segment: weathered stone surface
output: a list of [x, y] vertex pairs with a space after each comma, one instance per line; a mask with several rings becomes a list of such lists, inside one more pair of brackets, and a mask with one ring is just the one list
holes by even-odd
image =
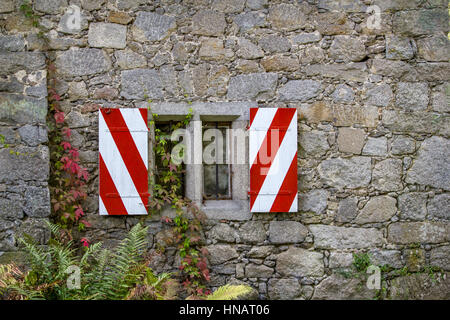
[[256, 73], [252, 74], [240, 75], [231, 77], [227, 94], [227, 98], [231, 100], [265, 100], [271, 98], [274, 94], [277, 83], [278, 77], [276, 73]]
[[354, 27], [354, 22], [348, 19], [345, 13], [338, 11], [334, 11], [336, 12], [331, 12], [319, 13], [316, 17], [317, 28], [319, 32], [323, 35], [335, 35], [350, 34]]
[[364, 59], [366, 55], [365, 46], [362, 41], [358, 38], [353, 37], [344, 35], [336, 35], [329, 51], [331, 58], [338, 60], [347, 62], [352, 61], [356, 62], [360, 61]]
[[233, 51], [224, 47], [221, 39], [210, 38], [202, 39], [201, 46], [199, 52], [199, 58], [208, 61], [219, 61], [226, 60], [230, 59], [233, 55]]
[[283, 276], [308, 277], [321, 277], [324, 273], [323, 254], [318, 252], [310, 251], [300, 248], [292, 247], [285, 251], [279, 254], [277, 258], [276, 270]]
[[276, 35], [267, 35], [259, 40], [258, 44], [263, 50], [269, 53], [281, 53], [290, 51], [291, 47], [289, 40], [284, 37], [283, 37]]
[[[66, 117], [65, 119], [70, 128], [81, 128], [90, 126], [91, 122], [89, 116], [81, 113], [75, 110], [72, 110]], [[76, 134], [73, 135], [76, 136]], [[71, 138], [74, 139], [74, 137]]]
[[450, 117], [428, 112], [399, 112], [392, 110], [384, 110], [382, 116], [382, 122], [385, 127], [394, 131], [395, 132], [403, 132], [408, 133], [412, 132], [441, 134], [445, 136], [450, 136], [449, 125], [450, 127]]
[[395, 136], [392, 143], [391, 150], [392, 154], [396, 155], [407, 154], [413, 153], [415, 150], [415, 140], [407, 136]]
[[260, 58], [264, 56], [264, 53], [261, 48], [260, 48], [252, 42], [251, 41], [244, 38], [239, 38], [238, 43], [239, 48], [236, 53], [238, 57], [240, 57], [244, 59], [255, 59]]
[[284, 30], [289, 31], [296, 30], [303, 27], [306, 22], [306, 17], [303, 12], [301, 12], [299, 8], [293, 5], [289, 4], [279, 4], [270, 7], [268, 19], [275, 30]]
[[401, 108], [407, 111], [411, 111], [424, 110], [427, 108], [429, 100], [429, 89], [427, 83], [415, 83], [401, 82], [397, 84], [396, 101], [396, 105]]
[[15, 200], [0, 198], [0, 218], [1, 220], [6, 219], [12, 219], [10, 220], [18, 219], [22, 219], [24, 216], [23, 209], [19, 201]]
[[23, 141], [29, 146], [36, 146], [40, 144], [45, 143], [48, 141], [47, 132], [44, 127], [38, 126], [26, 125], [19, 128], [18, 131], [22, 140]]
[[304, 44], [317, 42], [321, 40], [322, 38], [321, 34], [317, 31], [309, 33], [304, 33], [296, 34], [296, 35], [292, 37], [292, 42], [297, 45], [301, 45]]
[[119, 50], [115, 52], [115, 56], [117, 65], [121, 68], [124, 69], [128, 69], [141, 68], [146, 66], [147, 65], [147, 61], [145, 57], [128, 49], [124, 49], [126, 50]]
[[447, 32], [448, 26], [448, 14], [446, 10], [438, 9], [432, 9], [428, 10], [399, 11], [393, 15], [393, 27], [394, 33], [409, 36], [416, 36], [441, 32]]
[[245, 276], [249, 278], [270, 278], [274, 272], [275, 271], [271, 268], [264, 265], [260, 265], [250, 264], [245, 267]]
[[337, 268], [344, 269], [351, 267], [352, 267], [354, 259], [353, 258], [353, 254], [348, 252], [340, 252], [332, 251], [330, 252], [329, 261], [329, 268], [333, 269]]
[[317, 285], [312, 298], [314, 300], [372, 300], [376, 292], [367, 288], [364, 279], [354, 278], [353, 277], [347, 278], [342, 275], [334, 273], [332, 275], [324, 280], [318, 285]]
[[25, 214], [29, 217], [33, 217], [42, 218], [50, 216], [50, 194], [48, 188], [36, 187], [27, 187], [25, 194], [25, 201], [24, 210]]
[[[380, 59], [373, 59], [371, 69], [370, 69], [372, 73], [394, 78], [397, 79], [410, 78], [417, 78], [417, 70], [411, 65], [403, 61], [399, 61]], [[411, 81], [416, 81], [415, 79]]]
[[358, 213], [358, 207], [357, 205], [358, 201], [356, 197], [348, 197], [346, 198], [341, 200], [339, 203], [337, 214], [335, 218], [335, 221], [343, 223], [347, 222], [351, 222], [356, 216]]
[[394, 300], [446, 300], [450, 299], [450, 292], [448, 289], [450, 286], [450, 278], [447, 273], [445, 278], [438, 277], [437, 281], [432, 279], [428, 274], [420, 273], [414, 273], [409, 275], [396, 278], [391, 281], [391, 286], [389, 292], [388, 298]]
[[250, 243], [259, 243], [263, 242], [266, 238], [266, 231], [265, 231], [263, 223], [259, 221], [248, 221], [241, 226], [238, 232], [239, 238], [239, 242]]
[[301, 295], [301, 287], [299, 283], [298, 279], [292, 278], [286, 279], [270, 279], [268, 283], [268, 293], [269, 299], [274, 300], [291, 300], [297, 298]]
[[50, 238], [51, 234], [49, 227], [46, 222], [47, 219], [37, 218], [29, 218], [22, 223], [18, 231], [17, 237], [23, 237], [25, 234], [30, 236], [38, 244], [42, 245], [47, 243]]
[[450, 195], [446, 193], [442, 194], [440, 194], [429, 200], [427, 207], [428, 211], [429, 214], [434, 217], [439, 218], [450, 220]]
[[299, 101], [303, 102], [315, 97], [319, 94], [322, 88], [322, 84], [318, 81], [310, 80], [292, 80], [288, 81], [286, 85], [279, 89], [280, 100], [285, 101]]
[[[324, 62], [327, 58], [326, 51], [320, 47], [318, 46], [308, 46], [301, 49], [300, 48], [299, 56], [299, 60], [300, 64], [305, 65], [319, 64]], [[299, 69], [303, 71], [303, 68]]]
[[374, 264], [381, 267], [385, 265], [388, 265], [394, 268], [400, 268], [404, 265], [403, 264], [401, 257], [401, 251], [397, 250], [372, 249], [368, 253], [372, 264]]
[[296, 71], [299, 67], [299, 63], [297, 58], [288, 57], [281, 55], [275, 55], [273, 56], [267, 56], [262, 59], [260, 63], [262, 65], [266, 72], [277, 71], [283, 71], [292, 72]]
[[300, 223], [295, 221], [271, 221], [269, 227], [269, 241], [273, 243], [279, 244], [286, 243], [296, 243], [303, 242], [306, 237], [308, 233], [308, 229]]
[[220, 223], [216, 225], [211, 229], [210, 234], [211, 238], [219, 241], [228, 242], [235, 242], [237, 235], [237, 234], [236, 230], [231, 227], [227, 224], [224, 223]]
[[310, 225], [309, 228], [314, 236], [314, 243], [317, 248], [330, 249], [355, 249], [375, 247], [381, 246], [383, 243], [383, 235], [381, 231], [374, 228], [368, 228], [342, 227], [323, 225]]
[[372, 178], [372, 183], [374, 187], [378, 190], [385, 191], [398, 191], [403, 188], [402, 179], [402, 159], [387, 159], [377, 163], [373, 169]]
[[427, 200], [427, 193], [411, 192], [413, 193], [407, 193], [403, 194], [398, 197], [400, 215], [402, 219], [407, 219], [419, 221], [425, 219], [427, 212], [426, 206]]
[[391, 36], [386, 36], [386, 58], [393, 60], [408, 60], [414, 58], [414, 51], [413, 47], [411, 43], [411, 39], [394, 35], [389, 35]]
[[370, 199], [362, 209], [360, 213], [353, 222], [360, 224], [383, 222], [390, 220], [395, 214], [397, 210], [396, 203], [398, 202], [395, 198], [388, 196], [377, 196]]
[[116, 23], [120, 24], [125, 25], [129, 24], [132, 20], [132, 18], [128, 13], [124, 12], [115, 11], [111, 11], [109, 14], [108, 18], [109, 22]]
[[95, 89], [93, 96], [94, 99], [111, 100], [112, 100], [118, 96], [118, 91], [117, 89], [106, 86], [104, 87]]
[[434, 89], [434, 92], [432, 92], [431, 100], [432, 108], [434, 111], [441, 112], [450, 112], [450, 83], [445, 84], [440, 86], [436, 86]]
[[69, 83], [69, 87], [68, 92], [70, 101], [74, 101], [79, 99], [82, 98], [86, 98], [88, 95], [88, 91], [87, 91], [85, 82], [81, 81], [77, 82], [73, 82]]
[[118, 9], [122, 10], [126, 10], [135, 8], [142, 4], [146, 3], [146, 0], [117, 0], [117, 5]]
[[320, 214], [324, 213], [327, 207], [328, 191], [324, 189], [316, 189], [311, 191], [300, 193], [298, 199], [298, 210], [305, 212], [314, 212]]
[[192, 30], [193, 34], [203, 35], [208, 36], [219, 36], [223, 34], [227, 24], [226, 23], [224, 15], [225, 14], [210, 10], [200, 10], [193, 16], [192, 21]]
[[450, 42], [448, 38], [443, 34], [435, 35], [433, 37], [420, 39], [417, 41], [418, 51], [419, 56], [424, 59], [428, 61], [434, 61], [432, 62], [443, 61], [448, 62], [450, 59]]
[[213, 66], [210, 71], [208, 78], [209, 87], [207, 92], [211, 95], [224, 96], [227, 91], [227, 86], [230, 77], [230, 73], [227, 67], [222, 65], [223, 66]]
[[302, 70], [306, 75], [311, 76], [321, 76], [327, 78], [335, 78], [343, 80], [361, 82], [365, 82], [368, 78], [368, 74], [367, 70], [366, 63], [362, 62], [350, 62], [352, 63], [340, 64], [316, 64], [305, 66]]
[[377, 156], [386, 156], [387, 152], [387, 139], [386, 137], [382, 137], [376, 138], [369, 137], [362, 151], [363, 156], [364, 155]]
[[358, 12], [365, 12], [367, 7], [364, 3], [360, 1], [344, 0], [319, 0], [318, 3], [318, 8], [327, 10], [332, 11], [342, 11], [351, 13]]
[[206, 247], [208, 251], [208, 259], [211, 264], [212, 265], [216, 265], [221, 264], [227, 261], [237, 258], [238, 256], [236, 249], [229, 245], [210, 245]]
[[430, 265], [433, 266], [440, 268], [444, 270], [449, 271], [450, 269], [450, 246], [440, 246], [442, 247], [437, 247], [432, 249], [430, 255]]
[[101, 8], [104, 4], [106, 0], [82, 0], [81, 2], [82, 8], [88, 10], [88, 11], [97, 10]]
[[391, 88], [389, 84], [376, 84], [368, 83], [364, 85], [366, 90], [364, 94], [365, 98], [365, 102], [370, 105], [382, 107], [388, 106], [391, 102], [393, 98], [393, 93]]
[[301, 105], [298, 109], [300, 115], [306, 118], [309, 122], [318, 123], [324, 121], [332, 122], [337, 126], [351, 126], [355, 124], [359, 124], [366, 127], [375, 127], [378, 121], [378, 108], [373, 106], [365, 106], [363, 107], [355, 105], [348, 105], [330, 104], [319, 101], [309, 105]]
[[41, 12], [51, 14], [56, 14], [61, 13], [63, 9], [68, 7], [68, 1], [66, 0], [35, 0], [34, 3], [34, 9]]
[[337, 139], [339, 151], [344, 152], [356, 154], [361, 154], [361, 151], [364, 144], [365, 138], [365, 134], [364, 130], [360, 129], [349, 128], [343, 127], [344, 128], [339, 128], [338, 139]]
[[58, 54], [56, 60], [56, 67], [59, 73], [65, 76], [72, 77], [90, 75], [105, 72], [111, 68], [111, 63], [108, 57], [101, 49], [89, 48], [79, 48], [77, 49], [71, 49]]
[[133, 70], [128, 70], [122, 71], [121, 76], [121, 90], [120, 95], [128, 99], [143, 99], [145, 95], [153, 99], [159, 99], [163, 97], [162, 91], [163, 87], [160, 77], [157, 71], [152, 69], [135, 69]]
[[24, 49], [25, 45], [25, 41], [23, 36], [21, 35], [0, 35], [0, 50], [5, 51], [21, 51]]
[[246, 2], [246, 6], [251, 9], [254, 10], [259, 10], [264, 8], [268, 4], [268, 0], [247, 0]]
[[319, 157], [323, 155], [328, 151], [330, 147], [327, 141], [327, 137], [328, 135], [324, 132], [316, 130], [310, 131], [302, 132], [299, 137], [299, 143], [301, 147], [305, 153], [305, 155], [312, 156], [317, 156]]
[[265, 15], [261, 13], [253, 12], [245, 12], [247, 13], [240, 14], [236, 16], [235, 16], [234, 20], [235, 24], [239, 27], [240, 32], [243, 33], [251, 30], [254, 28], [260, 27], [264, 25], [265, 23]]
[[242, 12], [244, 8], [246, 0], [214, 0], [212, 4], [212, 9], [213, 9], [219, 12], [228, 13], [235, 13]]
[[416, 74], [418, 75], [412, 74], [408, 74], [408, 77], [404, 77], [406, 81], [450, 81], [450, 63], [443, 63], [435, 62], [433, 63], [418, 63], [416, 66]]
[[424, 249], [418, 248], [413, 248], [411, 249], [407, 249], [403, 250], [403, 254], [405, 261], [406, 266], [410, 272], [417, 272], [423, 269], [425, 266], [426, 261], [425, 260], [425, 253]]
[[424, 222], [398, 222], [390, 224], [388, 228], [388, 241], [394, 243], [400, 244], [417, 243], [439, 243], [449, 241], [450, 227], [449, 223], [439, 222], [432, 222], [426, 221]]
[[89, 46], [94, 47], [102, 48], [103, 47], [108, 48], [123, 49], [126, 45], [126, 34], [127, 30], [126, 26], [121, 25], [112, 23], [91, 23], [89, 27], [88, 38]]
[[45, 68], [45, 57], [42, 53], [34, 52], [0, 52], [0, 71], [3, 74], [12, 73], [16, 72], [20, 70], [26, 70], [31, 71], [40, 70]]
[[348, 86], [344, 84], [337, 85], [335, 90], [331, 96], [334, 102], [341, 103], [350, 103], [354, 101], [354, 93], [351, 87]]
[[134, 23], [132, 29], [133, 36], [135, 40], [142, 41], [158, 41], [163, 39], [167, 37], [171, 31], [175, 29], [176, 25], [175, 18], [170, 16], [165, 15], [161, 15], [153, 12], [138, 12]]
[[39, 99], [11, 94], [2, 94], [0, 96], [0, 121], [22, 124], [31, 123], [36, 123], [45, 124], [47, 112], [47, 99]]
[[257, 258], [261, 259], [265, 258], [271, 254], [273, 250], [273, 247], [271, 246], [255, 246], [250, 249], [251, 250], [247, 253], [247, 257], [252, 258]]
[[366, 186], [368, 185], [371, 179], [371, 159], [367, 157], [354, 157], [349, 159], [335, 158], [325, 160], [318, 166], [318, 171], [322, 181], [330, 186], [340, 188], [356, 188]]
[[0, 13], [6, 13], [13, 12], [15, 8], [14, 4], [14, 0], [5, 0], [0, 3]]
[[414, 183], [431, 186], [437, 188], [442, 188], [446, 190], [450, 190], [450, 163], [448, 160], [450, 157], [450, 143], [448, 139], [434, 136], [423, 141], [418, 153], [418, 157], [414, 162], [411, 168], [408, 172], [406, 178], [406, 183]]

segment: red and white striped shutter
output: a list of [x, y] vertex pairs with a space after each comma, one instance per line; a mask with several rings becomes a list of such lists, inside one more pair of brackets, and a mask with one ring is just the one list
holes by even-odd
[[100, 215], [146, 215], [148, 202], [148, 140], [147, 109], [127, 108], [128, 109], [100, 109], [99, 116], [99, 207]]
[[297, 198], [297, 109], [289, 108], [250, 108], [249, 149], [250, 181], [250, 212], [297, 212], [298, 203]]

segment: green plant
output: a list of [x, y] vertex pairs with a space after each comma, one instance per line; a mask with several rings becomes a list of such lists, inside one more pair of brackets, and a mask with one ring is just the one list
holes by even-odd
[[142, 282], [138, 284], [130, 291], [128, 295], [125, 299], [128, 300], [172, 300], [177, 298], [177, 294], [179, 285], [178, 282], [171, 278], [171, 273], [163, 273], [156, 276], [151, 269], [147, 268], [145, 276]]
[[82, 206], [83, 202], [87, 197], [87, 188], [86, 183], [89, 177], [86, 169], [80, 165], [79, 150], [71, 145], [70, 140], [72, 133], [65, 121], [65, 115], [60, 106], [61, 97], [56, 93], [57, 78], [54, 65], [49, 63], [48, 83], [49, 101], [49, 111], [47, 120], [47, 124], [49, 129], [50, 169], [49, 187], [51, 195], [51, 200], [53, 212], [53, 219], [64, 229], [69, 230], [76, 225], [81, 232], [86, 226], [90, 226], [89, 222], [84, 218], [85, 214]]
[[[150, 277], [149, 269], [143, 258], [144, 251], [147, 247], [147, 228], [139, 224], [135, 225], [117, 247], [114, 252], [101, 248], [101, 243], [97, 243], [88, 247], [84, 247], [82, 256], [77, 256], [73, 241], [68, 239], [67, 235], [59, 226], [49, 223], [53, 236], [47, 246], [38, 246], [29, 236], [20, 240], [28, 256], [29, 272], [22, 272], [14, 266], [3, 266], [0, 270], [0, 293], [6, 294], [9, 299], [56, 299], [60, 300], [85, 299], [125, 299], [130, 295], [130, 291], [143, 281], [154, 288], [158, 293], [160, 282], [149, 281]], [[67, 271], [69, 266], [74, 266], [80, 269], [80, 288], [69, 288], [67, 281], [68, 275]]]
[[[175, 237], [167, 240], [168, 244], [174, 245], [178, 248], [178, 252], [181, 259], [180, 269], [182, 281], [189, 294], [203, 295], [209, 293], [205, 288], [204, 283], [210, 279], [206, 256], [208, 252], [201, 245], [201, 236], [202, 224], [205, 220], [205, 216], [199, 209], [195, 203], [182, 195], [183, 187], [181, 175], [184, 172], [182, 164], [174, 160], [172, 152], [173, 143], [170, 139], [171, 133], [176, 130], [187, 126], [191, 120], [193, 115], [191, 108], [185, 118], [181, 121], [171, 123], [167, 129], [155, 128], [155, 136], [153, 142], [153, 149], [155, 153], [155, 165], [153, 170], [149, 170], [151, 188], [153, 193], [149, 203], [149, 208], [151, 213], [156, 213], [166, 206], [169, 206], [175, 210], [175, 218], [163, 217], [163, 221], [171, 226]], [[153, 113], [149, 125], [154, 125], [158, 115]], [[184, 149], [179, 150], [178, 158], [183, 158]], [[189, 219], [186, 214], [190, 214]]]
[[367, 253], [354, 253], [353, 256], [353, 265], [358, 272], [360, 272], [365, 273], [367, 269], [371, 264], [371, 260], [369, 254]]
[[218, 288], [218, 289], [211, 294], [207, 296], [206, 300], [234, 300], [247, 294], [251, 292], [252, 288], [248, 286], [244, 285], [228, 285], [228, 284]]

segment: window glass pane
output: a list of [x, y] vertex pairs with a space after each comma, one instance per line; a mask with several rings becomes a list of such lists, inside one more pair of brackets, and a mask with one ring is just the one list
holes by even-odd
[[[231, 197], [230, 165], [227, 162], [227, 155], [228, 141], [227, 130], [231, 127], [229, 123], [222, 123], [211, 122], [207, 123], [203, 123], [203, 136], [206, 140], [203, 141], [203, 147], [207, 154], [211, 156], [211, 159], [205, 162], [203, 166], [204, 170], [204, 197], [207, 199], [225, 199]], [[219, 147], [223, 152], [216, 152]], [[219, 135], [219, 137], [216, 142], [216, 135]]]

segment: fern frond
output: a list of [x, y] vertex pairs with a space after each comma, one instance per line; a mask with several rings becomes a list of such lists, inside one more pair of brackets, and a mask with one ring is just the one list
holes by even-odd
[[248, 286], [244, 285], [228, 285], [228, 284], [218, 288], [217, 290], [207, 297], [207, 300], [234, 300], [239, 298], [239, 297], [249, 293], [252, 291], [252, 288]]
[[51, 258], [48, 252], [45, 251], [44, 248], [38, 246], [32, 237], [24, 234], [24, 238], [20, 238], [19, 240], [24, 246], [25, 252], [27, 253], [30, 264], [31, 269], [45, 278], [51, 277], [50, 262]]
[[125, 239], [120, 242], [111, 258], [109, 262], [109, 268], [107, 268], [102, 276], [102, 282], [98, 284], [98, 292], [100, 292], [99, 298], [116, 300], [125, 298], [132, 287], [144, 276], [143, 272], [146, 267], [141, 264], [142, 260], [142, 256], [148, 244], [147, 235], [148, 228], [144, 227], [140, 224], [136, 224], [130, 231]]

